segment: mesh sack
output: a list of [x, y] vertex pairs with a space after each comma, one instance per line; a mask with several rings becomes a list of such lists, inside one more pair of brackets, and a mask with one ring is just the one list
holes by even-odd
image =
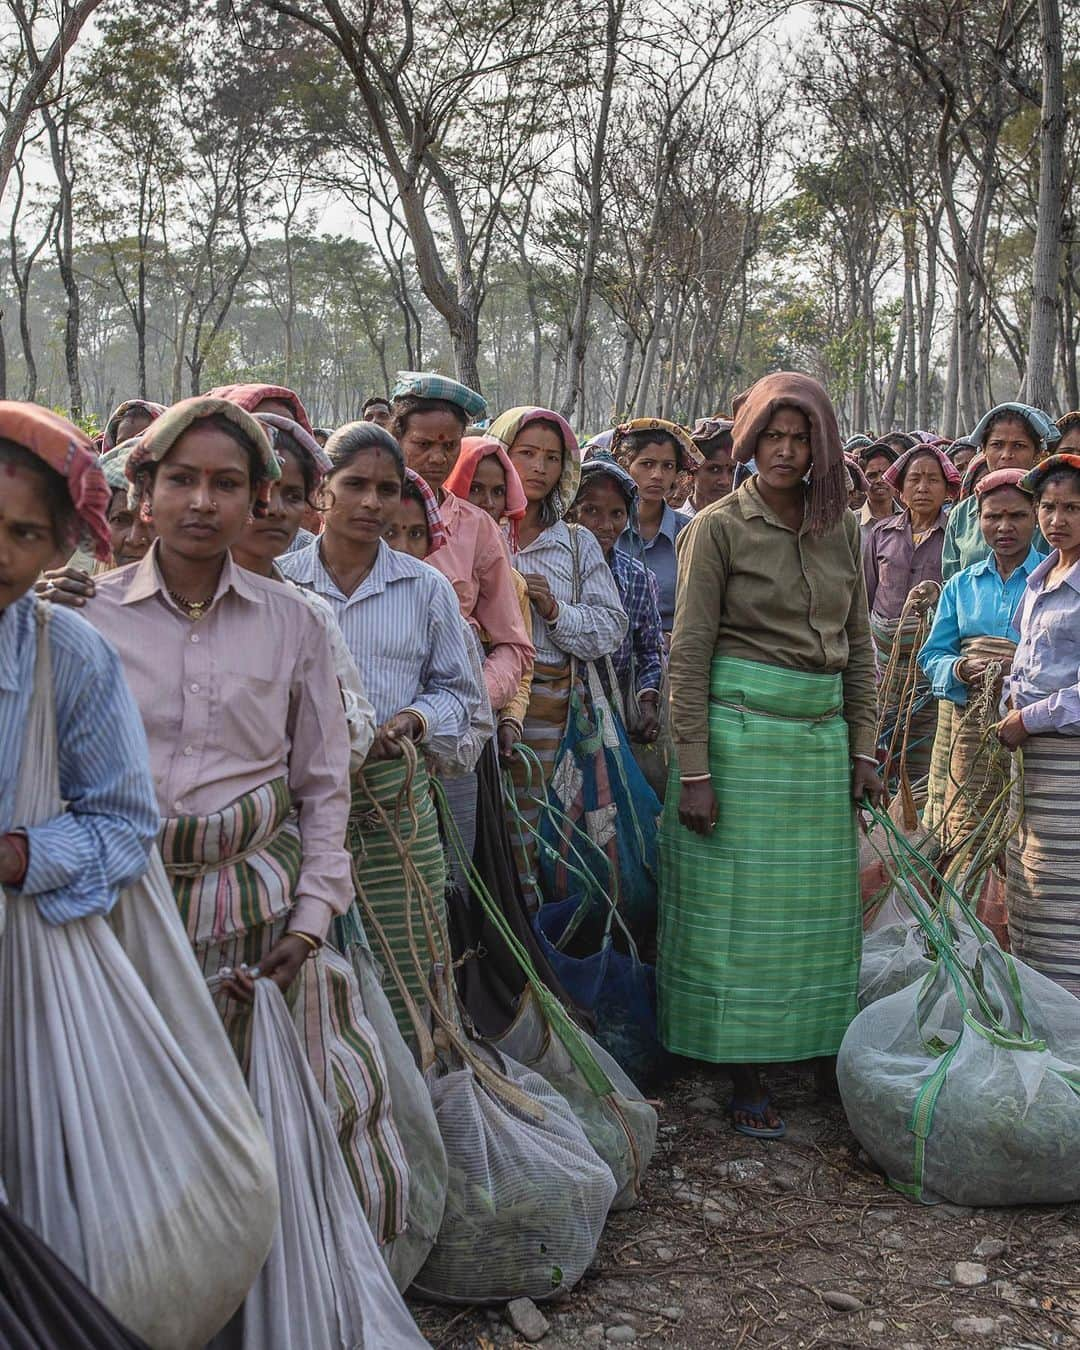
[[[863, 939], [858, 990], [859, 1007], [863, 1008], [924, 978], [935, 970], [937, 953], [912, 913], [908, 911], [906, 920], [898, 916], [886, 925], [876, 926]], [[970, 961], [977, 955], [980, 940], [962, 919], [949, 920], [951, 939], [963, 958]]]
[[358, 1195], [351, 1182], [323, 1094], [306, 1059], [282, 993], [270, 979], [256, 981], [248, 1079], [252, 1096], [266, 1127], [277, 1166], [282, 1212], [270, 1253], [234, 1322], [212, 1342], [211, 1350], [259, 1350], [272, 1345], [350, 1350], [411, 1350], [426, 1345], [381, 1259]]
[[837, 1072], [844, 1105], [853, 1132], [896, 1189], [926, 1203], [942, 1199], [968, 1206], [1073, 1202], [1080, 1199], [1080, 1000], [988, 942], [968, 966], [946, 951], [933, 975], [863, 1009], [850, 1025], [839, 1052]]
[[542, 1301], [574, 1287], [592, 1260], [617, 1186], [610, 1169], [596, 1154], [566, 1102], [539, 1075], [504, 1057], [496, 1057], [499, 1071], [523, 1097], [524, 1111], [483, 1084], [471, 1067], [450, 1069], [429, 1082], [449, 1165], [446, 1212], [434, 1248], [412, 1287], [416, 1293], [452, 1303], [502, 1302], [523, 1296]]
[[612, 1171], [618, 1188], [611, 1207], [615, 1211], [631, 1208], [639, 1198], [645, 1174], [656, 1145], [657, 1114], [611, 1056], [582, 1031], [577, 1031], [613, 1089], [608, 1094], [595, 1091], [546, 1017], [531, 989], [526, 988], [513, 1023], [493, 1044], [504, 1054], [537, 1073], [559, 1093], [576, 1116], [590, 1144]]

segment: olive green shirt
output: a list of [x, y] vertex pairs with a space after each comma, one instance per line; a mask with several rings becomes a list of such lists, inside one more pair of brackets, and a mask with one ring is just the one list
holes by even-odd
[[797, 532], [783, 524], [761, 497], [753, 477], [732, 494], [697, 513], [677, 541], [679, 572], [670, 662], [671, 724], [682, 776], [708, 775], [710, 669], [714, 655], [721, 654], [798, 671], [842, 674], [844, 707], [852, 754], [874, 756], [876, 741], [875, 661], [869, 624], [858, 518], [849, 510], [828, 534], [814, 538], [805, 525]]

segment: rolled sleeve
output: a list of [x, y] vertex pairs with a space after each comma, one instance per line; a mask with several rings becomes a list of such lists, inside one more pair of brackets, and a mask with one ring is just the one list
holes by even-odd
[[1080, 728], [1080, 685], [1064, 688], [1023, 708], [1021, 712], [1021, 719], [1026, 730], [1031, 734], [1064, 733], [1076, 735]]
[[958, 615], [956, 586], [950, 580], [943, 588], [929, 636], [920, 651], [918, 661], [930, 681], [934, 696], [963, 706], [967, 701], [967, 688], [956, 674], [956, 667], [961, 655], [961, 638]]
[[[855, 565], [855, 584], [845, 626], [848, 644], [847, 661], [842, 673], [844, 716], [849, 732], [849, 749], [851, 754], [870, 758], [875, 755], [877, 738], [877, 701], [875, 679], [875, 656], [869, 620], [868, 601], [863, 570]], [[850, 511], [844, 519], [850, 548], [855, 559], [859, 559], [860, 533], [857, 518]]]
[[711, 670], [730, 567], [730, 545], [720, 519], [715, 515], [697, 515], [677, 540], [679, 575], [669, 666], [672, 734], [677, 753], [682, 777], [703, 777], [709, 774], [709, 694]]
[[499, 709], [510, 703], [527, 671], [531, 669], [534, 652], [529, 630], [522, 617], [513, 580], [513, 573], [502, 536], [493, 522], [484, 516], [484, 527], [490, 527], [490, 537], [482, 537], [476, 560], [477, 597], [472, 617], [479, 623], [487, 637], [488, 651], [482, 667], [491, 707]]

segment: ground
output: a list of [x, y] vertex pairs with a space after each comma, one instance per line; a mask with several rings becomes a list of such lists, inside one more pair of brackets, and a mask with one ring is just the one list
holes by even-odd
[[[689, 1074], [666, 1087], [660, 1102], [660, 1141], [638, 1207], [610, 1217], [594, 1264], [578, 1287], [560, 1302], [540, 1305], [551, 1326], [540, 1343], [547, 1350], [626, 1343], [705, 1350], [769, 1347], [873, 1347], [877, 1350], [923, 1350], [965, 1344], [995, 1350], [1080, 1346], [1080, 1206], [995, 1209], [916, 1205], [889, 1189], [853, 1139], [839, 1104], [817, 1099], [810, 1076], [791, 1070], [773, 1074], [773, 1086], [790, 1128], [785, 1141], [765, 1144], [733, 1134], [720, 1105], [727, 1097], [723, 1078]], [[423, 1330], [437, 1350], [481, 1350], [526, 1344], [505, 1321], [501, 1311], [412, 1305]], [[954, 1281], [958, 1261], [985, 1267], [984, 1282], [968, 1287]]]

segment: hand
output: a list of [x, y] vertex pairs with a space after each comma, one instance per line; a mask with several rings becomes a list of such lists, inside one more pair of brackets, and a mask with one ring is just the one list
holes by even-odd
[[255, 978], [271, 978], [284, 994], [313, 950], [310, 945], [298, 936], [286, 933], [270, 950], [261, 961], [256, 974], [248, 968], [234, 970], [229, 977], [222, 982], [221, 988], [239, 1002], [249, 1004], [253, 1001]]
[[1023, 725], [1021, 711], [1013, 711], [1008, 713], [1004, 719], [995, 726], [994, 730], [1000, 743], [1011, 752], [1017, 750], [1030, 738], [1030, 734]]
[[87, 573], [75, 568], [67, 567], [45, 571], [35, 584], [35, 593], [51, 602], [73, 607], [82, 607], [88, 599], [93, 597], [96, 593], [94, 581]]
[[549, 583], [543, 575], [535, 573], [525, 573], [524, 576], [530, 601], [544, 619], [550, 623], [557, 618], [559, 606], [550, 589]]
[[22, 859], [18, 851], [5, 836], [0, 835], [0, 885], [6, 885], [14, 883], [20, 876], [22, 869]]
[[422, 732], [422, 725], [417, 717], [412, 712], [401, 712], [391, 717], [387, 722], [377, 729], [368, 758], [375, 760], [381, 760], [401, 758], [403, 753], [402, 742], [407, 739], [416, 741]]
[[879, 807], [883, 793], [883, 785], [877, 767], [864, 759], [853, 759], [852, 764], [851, 790], [854, 801], [861, 805], [864, 798], [868, 798], [873, 806]]
[[955, 668], [955, 674], [964, 684], [972, 684], [981, 678], [987, 667], [987, 662], [983, 660], [964, 658], [959, 661]]
[[498, 728], [497, 735], [498, 754], [501, 762], [505, 765], [511, 764], [515, 757], [514, 748], [521, 738], [521, 733], [517, 725], [511, 721], [501, 722]]
[[639, 743], [648, 744], [655, 742], [659, 733], [659, 714], [658, 701], [656, 696], [646, 696], [639, 698], [640, 724], [633, 734], [633, 739]]
[[679, 810], [679, 822], [688, 829], [707, 837], [715, 827], [718, 819], [718, 808], [711, 781], [706, 779], [698, 781], [681, 783]]
[[924, 581], [913, 588], [909, 593], [908, 600], [921, 611], [926, 612], [937, 603], [941, 593], [941, 587], [934, 581]]

